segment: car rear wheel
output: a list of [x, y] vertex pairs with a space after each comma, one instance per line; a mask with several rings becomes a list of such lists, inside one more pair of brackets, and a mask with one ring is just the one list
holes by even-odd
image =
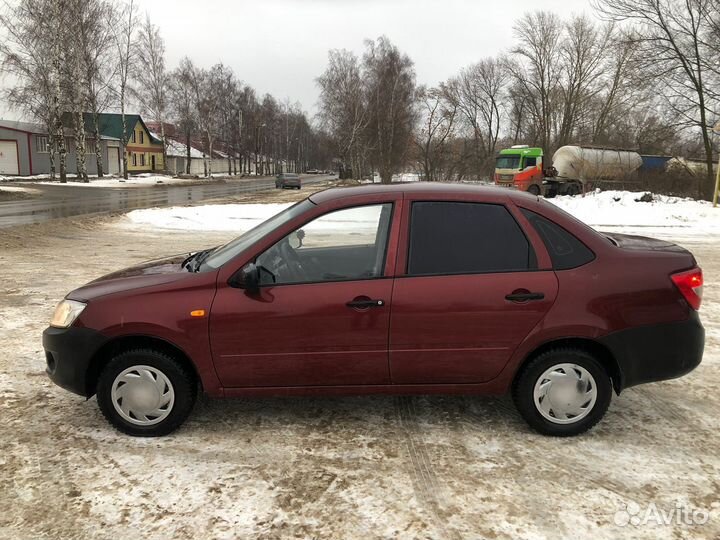
[[612, 390], [611, 379], [600, 363], [591, 355], [582, 349], [566, 348], [548, 350], [532, 360], [522, 369], [513, 386], [513, 398], [518, 410], [529, 425], [542, 434], [556, 436], [571, 436], [586, 432], [602, 419], [610, 403]]
[[178, 428], [185, 420], [191, 411], [196, 398], [196, 387], [194, 377], [187, 370], [171, 357], [161, 352], [150, 349], [136, 349], [122, 352], [111, 359], [99, 376], [97, 388], [97, 400], [103, 414], [110, 423], [123, 433], [136, 436], [159, 436], [168, 434]]

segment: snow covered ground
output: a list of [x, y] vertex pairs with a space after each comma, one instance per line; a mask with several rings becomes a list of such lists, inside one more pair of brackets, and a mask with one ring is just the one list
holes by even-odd
[[[584, 197], [559, 197], [547, 200], [597, 229], [602, 230], [615, 230], [642, 235], [679, 238], [715, 235], [720, 235], [720, 208], [713, 208], [710, 202], [656, 195], [653, 202], [638, 202], [645, 192], [607, 191], [590, 193]], [[132, 223], [148, 225], [164, 229], [244, 232], [287, 207], [290, 204], [230, 204], [138, 210], [130, 212], [128, 217]]]
[[198, 230], [215, 231], [246, 231], [291, 205], [293, 203], [268, 203], [264, 204], [220, 204], [186, 207], [154, 208], [130, 211], [127, 216], [132, 223], [146, 225], [164, 229]]
[[[86, 187], [129, 187], [138, 186], [138, 187], [162, 184], [180, 185], [212, 180], [205, 178], [179, 178], [167, 175], [145, 173], [131, 176], [126, 180], [121, 177], [110, 176], [106, 176], [99, 180], [96, 176], [89, 176], [90, 183], [86, 183], [77, 181], [74, 175], [69, 175], [67, 184], [62, 184], [57, 181], [50, 181], [49, 175], [40, 175], [20, 177], [16, 177], [0, 176], [0, 183], [23, 182], [30, 182], [44, 185]], [[227, 177], [227, 173], [213, 173], [212, 179]]]
[[648, 192], [609, 191], [596, 191], [583, 196], [562, 196], [547, 200], [598, 230], [616, 230], [621, 227], [623, 231], [641, 235], [679, 238], [715, 235], [720, 235], [720, 208], [713, 208], [711, 202], [659, 195], [653, 195], [653, 202], [641, 202], [640, 198]]
[[[660, 540], [720, 538], [720, 415], [720, 253], [717, 240], [698, 233], [687, 243], [706, 272], [706, 283], [701, 316], [707, 332], [704, 361], [695, 371], [679, 379], [635, 387], [614, 396], [605, 420], [584, 436], [564, 440], [539, 436], [528, 429], [507, 397], [447, 396], [391, 396], [200, 400], [181, 431], [160, 439], [133, 439], [118, 433], [105, 422], [96, 404], [56, 387], [46, 376], [40, 336], [56, 302], [70, 290], [111, 271], [167, 254], [182, 253], [226, 242], [244, 228], [283, 208], [284, 204], [245, 204], [132, 212], [133, 219], [100, 218], [53, 222], [15, 229], [2, 237], [3, 287], [0, 291], [0, 343], [4, 344], [0, 372], [0, 538], [27, 539], [45, 538], [92, 539], [109, 537], [176, 538], [572, 538]], [[638, 224], [638, 212], [646, 211], [658, 219], [695, 218], [699, 227], [714, 227], [718, 221], [703, 203], [660, 203], [644, 211], [631, 200], [625, 218], [615, 204], [600, 217], [614, 216], [613, 223]], [[706, 524], [628, 524], [629, 509], [675, 516], [689, 508], [710, 513]], [[274, 203], [307, 193], [273, 191], [252, 197]], [[695, 225], [681, 225], [657, 228], [692, 236]], [[213, 227], [223, 227], [219, 210], [223, 207], [229, 230], [202, 229], [210, 219]], [[588, 202], [558, 199], [558, 204], [572, 204], [578, 214]], [[685, 204], [691, 205], [685, 213], [675, 214]], [[584, 217], [595, 220], [591, 206]]]
[[[197, 182], [202, 179], [190, 178], [178, 178], [167, 175], [147, 174], [143, 174], [135, 176], [130, 176], [127, 180], [117, 177], [106, 177], [102, 179], [91, 178], [89, 183], [70, 181], [67, 185], [86, 187], [123, 187], [161, 185], [169, 184], [174, 185], [192, 183]], [[44, 184], [61, 185], [56, 182], [40, 182]]]

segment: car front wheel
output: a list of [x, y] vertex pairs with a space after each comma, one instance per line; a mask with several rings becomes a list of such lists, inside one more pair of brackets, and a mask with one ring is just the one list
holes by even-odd
[[610, 403], [612, 391], [611, 379], [600, 363], [591, 355], [582, 349], [566, 348], [560, 348], [547, 351], [530, 361], [522, 370], [516, 379], [513, 389], [513, 398], [517, 408], [529, 425], [542, 434], [556, 436], [571, 436], [586, 432], [602, 419]]
[[97, 400], [103, 414], [109, 422], [122, 432], [134, 436], [160, 436], [168, 434], [178, 428], [185, 420], [191, 411], [196, 397], [196, 388], [194, 377], [173, 358], [161, 352], [150, 349], [136, 349], [122, 352], [111, 359], [101, 373], [97, 384]]

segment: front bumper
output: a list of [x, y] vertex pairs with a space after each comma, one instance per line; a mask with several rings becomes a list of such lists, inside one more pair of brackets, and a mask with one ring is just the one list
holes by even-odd
[[705, 331], [700, 321], [698, 313], [693, 311], [691, 315], [686, 321], [633, 328], [612, 333], [598, 340], [609, 349], [617, 361], [620, 371], [616, 389], [618, 393], [623, 389], [645, 383], [676, 378], [687, 374], [699, 365], [703, 357]]
[[46, 371], [53, 382], [65, 389], [85, 397], [90, 397], [87, 381], [87, 376], [91, 361], [95, 353], [108, 341], [103, 335], [93, 329], [72, 327], [66, 328], [48, 327], [43, 333], [43, 345], [45, 352], [47, 366]]

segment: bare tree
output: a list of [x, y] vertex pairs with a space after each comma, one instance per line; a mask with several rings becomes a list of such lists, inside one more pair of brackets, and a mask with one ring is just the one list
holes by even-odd
[[476, 174], [487, 170], [493, 161], [500, 132], [502, 110], [508, 76], [504, 61], [493, 58], [486, 58], [462, 70], [459, 75], [446, 83], [443, 88], [447, 99], [453, 103], [471, 132], [474, 143], [474, 150]]
[[562, 72], [562, 79], [559, 86], [562, 106], [559, 128], [555, 143], [558, 147], [571, 143], [579, 123], [588, 118], [588, 107], [594, 97], [603, 90], [604, 60], [614, 34], [613, 25], [598, 27], [586, 16], [574, 16], [565, 25], [566, 32], [560, 46], [560, 63], [556, 68]]
[[698, 197], [710, 196], [713, 183], [713, 150], [710, 132], [714, 115], [712, 87], [718, 84], [715, 70], [708, 64], [717, 61], [712, 55], [712, 46], [706, 40], [711, 39], [713, 14], [717, 14], [717, 0], [597, 0], [596, 8], [609, 19], [629, 23], [637, 33], [636, 46], [643, 50], [647, 68], [647, 75], [655, 81], [657, 90], [672, 110], [676, 124], [699, 132], [702, 138], [707, 170], [704, 180], [699, 177], [697, 189]]
[[415, 104], [415, 74], [412, 60], [383, 36], [374, 41], [366, 41], [366, 52], [363, 58], [363, 79], [366, 86], [368, 114], [368, 124], [367, 135], [372, 159], [377, 164], [382, 183], [391, 183], [393, 174], [400, 171], [404, 165], [407, 151], [411, 140], [416, 117]]
[[128, 139], [127, 132], [126, 109], [129, 85], [135, 62], [136, 49], [135, 44], [135, 38], [137, 23], [135, 0], [129, 0], [129, 2], [119, 8], [119, 15], [113, 29], [113, 35], [117, 54], [116, 58], [117, 88], [120, 109], [122, 128], [121, 142], [123, 150], [123, 178], [128, 179], [128, 154], [127, 147]]
[[537, 142], [548, 152], [553, 146], [554, 125], [557, 118], [560, 72], [559, 68], [561, 53], [562, 24], [558, 16], [551, 12], [539, 11], [532, 14], [525, 14], [514, 26], [514, 32], [519, 44], [512, 50], [514, 58], [508, 63], [518, 94], [524, 99], [523, 109], [536, 126]]
[[112, 29], [117, 22], [116, 17], [117, 13], [112, 4], [104, 0], [85, 0], [80, 3], [82, 17], [78, 19], [76, 30], [83, 73], [81, 78], [84, 92], [86, 96], [86, 105], [92, 118], [92, 130], [94, 142], [94, 150], [98, 177], [103, 177], [105, 171], [104, 166], [99, 120], [99, 115], [107, 106], [112, 97], [112, 82], [115, 78], [112, 45], [113, 38]]
[[440, 178], [439, 176], [446, 173], [447, 162], [451, 159], [448, 142], [454, 132], [457, 109], [453, 101], [447, 100], [442, 89], [434, 88], [429, 89], [419, 88], [418, 95], [421, 121], [415, 143], [418, 148], [422, 166], [424, 181], [434, 181], [447, 178]]
[[[357, 56], [346, 50], [330, 50], [329, 55], [329, 63], [324, 73], [316, 80], [320, 88], [319, 113], [321, 124], [329, 133], [337, 146], [337, 151], [344, 169], [348, 164], [354, 177], [358, 178], [362, 177], [362, 166], [366, 152], [366, 143], [365, 138], [369, 117], [360, 64]], [[341, 177], [345, 176], [345, 170], [341, 171]]]
[[191, 148], [192, 138], [197, 128], [197, 117], [194, 94], [194, 73], [196, 69], [191, 61], [186, 57], [180, 61], [179, 66], [171, 73], [170, 80], [171, 113], [177, 125], [178, 131], [184, 135], [186, 150], [186, 175], [191, 173]]
[[60, 182], [66, 182], [66, 150], [61, 115], [63, 97], [60, 76], [63, 63], [61, 43], [68, 21], [64, 0], [22, 0], [17, 3], [3, 2], [0, 17], [0, 29], [3, 35], [0, 41], [1, 68], [12, 77], [13, 84], [2, 93], [5, 100], [31, 117], [42, 121], [48, 130], [51, 171], [51, 178], [55, 178], [56, 152], [58, 156]]
[[165, 67], [165, 45], [158, 28], [150, 20], [148, 15], [139, 29], [137, 43], [137, 58], [138, 68], [133, 72], [137, 83], [134, 93], [139, 100], [144, 110], [160, 127], [160, 135], [163, 145], [163, 164], [167, 169], [167, 145], [165, 127], [168, 106], [169, 76]]

